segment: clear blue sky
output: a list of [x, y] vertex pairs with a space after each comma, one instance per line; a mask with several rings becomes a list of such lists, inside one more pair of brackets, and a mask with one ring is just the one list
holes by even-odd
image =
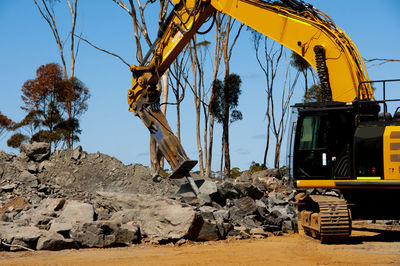
[[[129, 69], [116, 58], [100, 52], [81, 42], [75, 73], [88, 87], [91, 93], [88, 112], [82, 117], [81, 124], [82, 131], [80, 144], [89, 152], [102, 152], [116, 157], [127, 164], [136, 163], [149, 164], [148, 145], [149, 139], [147, 129], [141, 124], [140, 120], [127, 111], [126, 92], [130, 85], [131, 79]], [[44, 22], [32, 1], [9, 1], [1, 0], [0, 5], [0, 78], [1, 82], [0, 97], [0, 110], [15, 121], [20, 121], [25, 115], [21, 108], [21, 87], [26, 80], [34, 78], [36, 69], [41, 65], [53, 62], [60, 63], [59, 52], [48, 25]], [[353, 40], [364, 58], [391, 58], [400, 59], [400, 2], [396, 0], [351, 0], [340, 0], [330, 1], [314, 0], [309, 2], [330, 15], [334, 20]], [[252, 161], [260, 162], [263, 156], [265, 141], [265, 106], [264, 77], [256, 62], [248, 30], [244, 31], [234, 51], [231, 63], [231, 72], [239, 74], [243, 80], [239, 109], [243, 112], [244, 120], [231, 124], [231, 165], [247, 169]], [[85, 1], [81, 0], [79, 4], [79, 15], [77, 33], [83, 32], [83, 36], [103, 48], [119, 54], [130, 63], [135, 63], [135, 50], [131, 20], [127, 14], [110, 0], [96, 1]], [[197, 158], [193, 96], [188, 92], [182, 108], [182, 143], [188, 154], [193, 159]], [[400, 63], [390, 63], [385, 65], [368, 68], [371, 79], [400, 78]], [[70, 27], [70, 18], [66, 3], [62, 2], [57, 10], [57, 20], [60, 30], [65, 38]], [[215, 137], [214, 171], [219, 164], [221, 133], [219, 124]], [[168, 116], [171, 126], [175, 128], [175, 107], [168, 106]], [[300, 81], [292, 103], [300, 101], [303, 89]], [[0, 148], [8, 152], [18, 152], [6, 146], [7, 135], [0, 140]], [[151, 28], [156, 25], [157, 20], [147, 22]], [[391, 95], [400, 99], [400, 91]], [[156, 35], [153, 30], [152, 39]]]

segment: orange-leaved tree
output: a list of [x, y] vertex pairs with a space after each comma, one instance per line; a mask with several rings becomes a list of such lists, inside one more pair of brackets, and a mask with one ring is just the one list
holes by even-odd
[[[65, 80], [63, 76], [63, 72], [60, 66], [55, 63], [49, 63], [38, 68], [36, 72], [36, 78], [25, 82], [22, 87], [22, 99], [24, 104], [21, 108], [28, 113], [26, 117], [14, 127], [14, 131], [24, 127], [30, 136], [25, 136], [19, 132], [13, 135], [8, 142], [8, 145], [12, 147], [18, 147], [21, 141], [29, 139], [31, 141], [43, 141], [54, 145], [54, 149], [61, 143], [65, 143], [71, 140], [71, 136], [74, 136], [73, 140], [79, 140], [77, 135], [81, 132], [79, 128], [79, 117], [83, 112], [87, 110], [87, 104], [86, 102], [89, 97], [89, 93], [85, 85], [76, 78]], [[69, 113], [72, 107], [74, 117], [70, 118]], [[66, 102], [70, 102], [71, 106], [66, 104]]]
[[15, 124], [13, 121], [6, 116], [2, 114], [1, 110], [0, 113], [0, 137], [7, 131], [11, 129]]

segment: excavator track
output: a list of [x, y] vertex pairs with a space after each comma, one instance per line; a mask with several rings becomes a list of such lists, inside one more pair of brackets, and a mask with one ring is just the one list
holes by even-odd
[[303, 230], [305, 234], [321, 240], [321, 242], [336, 242], [345, 240], [350, 236], [351, 230], [351, 216], [345, 200], [333, 196], [315, 195], [308, 195], [299, 201], [299, 226], [299, 230]]

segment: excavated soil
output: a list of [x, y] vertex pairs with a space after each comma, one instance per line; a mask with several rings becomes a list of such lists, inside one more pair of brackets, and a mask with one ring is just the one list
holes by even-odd
[[286, 235], [277, 237], [270, 237], [266, 239], [230, 240], [213, 242], [187, 243], [182, 246], [167, 245], [161, 246], [155, 246], [143, 244], [130, 247], [102, 249], [68, 250], [55, 252], [43, 251], [36, 252], [0, 253], [0, 265], [400, 265], [400, 228], [359, 222], [354, 224], [356, 228], [347, 244], [322, 244], [317, 240], [295, 234]]

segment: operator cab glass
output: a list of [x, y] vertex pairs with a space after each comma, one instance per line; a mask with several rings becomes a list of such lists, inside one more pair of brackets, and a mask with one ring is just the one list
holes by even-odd
[[298, 135], [297, 146], [296, 148], [297, 152], [295, 160], [294, 175], [298, 178], [325, 178], [329, 176], [328, 161], [327, 159], [328, 155], [328, 146], [327, 139], [330, 126], [327, 116], [307, 115], [300, 120], [298, 126], [300, 131]]

